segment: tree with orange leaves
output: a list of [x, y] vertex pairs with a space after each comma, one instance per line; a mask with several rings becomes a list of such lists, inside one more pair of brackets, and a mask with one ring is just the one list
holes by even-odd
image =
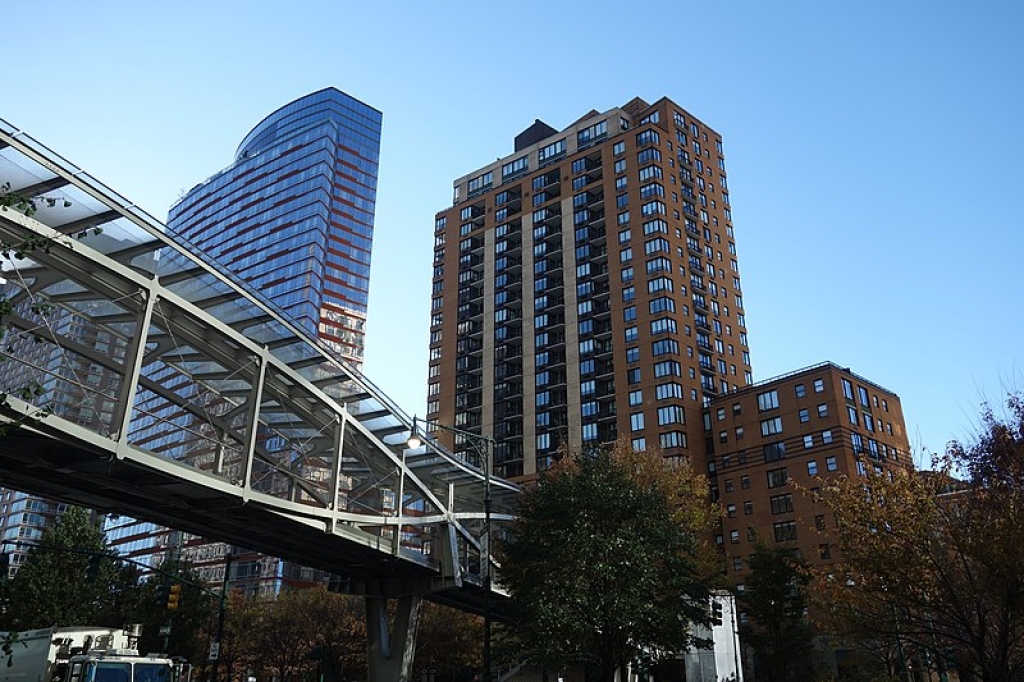
[[893, 470], [891, 475], [840, 479], [824, 484], [817, 495], [836, 515], [843, 562], [820, 586], [824, 596], [842, 636], [895, 642], [897, 659], [904, 670], [912, 655], [941, 674], [956, 666], [961, 680], [976, 679], [985, 682], [1008, 682], [1024, 679], [1024, 451], [1024, 406], [1019, 397], [1010, 397], [1006, 417], [999, 417], [989, 408], [982, 413], [983, 429], [974, 444], [951, 443], [944, 457], [935, 459], [933, 472]]

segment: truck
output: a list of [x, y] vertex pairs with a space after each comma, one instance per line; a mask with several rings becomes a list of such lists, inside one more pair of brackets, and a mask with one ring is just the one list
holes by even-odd
[[184, 659], [168, 657], [162, 654], [141, 655], [137, 649], [141, 626], [132, 624], [124, 629], [86, 626], [78, 627], [56, 627], [20, 632], [0, 633], [0, 641], [3, 645], [3, 655], [0, 659], [0, 682], [188, 682], [191, 668]]

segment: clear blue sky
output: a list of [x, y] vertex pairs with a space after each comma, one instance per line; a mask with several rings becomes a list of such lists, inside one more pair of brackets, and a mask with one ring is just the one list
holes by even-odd
[[512, 151], [512, 138], [537, 117], [560, 129], [591, 108], [605, 110], [639, 96], [651, 101], [667, 95], [724, 135], [755, 380], [766, 378], [829, 358], [899, 393], [914, 446], [935, 450], [976, 430], [978, 405], [1024, 385], [1021, 380], [1024, 219], [1015, 203], [1024, 185], [1024, 39], [1024, 3], [938, 0], [661, 2], [557, 2], [215, 2], [135, 3], [98, 1], [5, 7], [0, 114], [161, 219], [180, 193], [228, 164], [241, 138], [265, 115], [290, 100], [325, 86], [336, 86], [385, 113], [373, 258], [366, 374], [410, 413], [424, 412], [433, 215], [451, 201], [451, 180]]

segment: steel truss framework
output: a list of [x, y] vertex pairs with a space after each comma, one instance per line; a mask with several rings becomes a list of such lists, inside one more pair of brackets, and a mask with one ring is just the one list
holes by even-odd
[[[9, 310], [3, 317], [5, 359], [0, 366], [0, 388], [9, 395], [2, 419], [35, 418], [0, 441], [0, 482], [9, 486], [155, 522], [340, 574], [351, 591], [387, 597], [433, 590], [427, 597], [476, 611], [482, 603], [480, 560], [484, 552], [484, 463], [463, 461], [432, 441], [409, 450], [410, 419], [364, 377], [284, 319], [269, 303], [165, 234], [161, 223], [31, 138], [0, 119], [0, 182], [24, 197], [43, 197], [30, 217], [12, 208], [0, 211], [0, 240], [7, 246], [0, 273]], [[496, 478], [491, 481], [494, 523], [510, 521], [515, 513], [516, 485]]]

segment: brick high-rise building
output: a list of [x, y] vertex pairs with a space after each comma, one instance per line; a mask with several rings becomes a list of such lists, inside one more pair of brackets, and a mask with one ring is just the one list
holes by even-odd
[[[560, 132], [538, 121], [515, 139], [515, 152], [454, 181], [454, 204], [436, 215], [427, 418], [495, 438], [494, 471], [498, 476], [529, 478], [548, 467], [562, 442], [575, 446], [629, 439], [636, 450], [656, 446], [667, 456], [690, 456], [696, 467], [709, 472], [712, 496], [723, 506], [722, 528], [718, 536], [724, 567], [741, 589], [755, 541], [797, 547], [811, 563], [825, 564], [837, 559], [832, 520], [788, 483], [814, 487], [814, 476], [855, 475], [912, 464], [900, 400], [892, 391], [828, 362], [753, 385], [737, 254], [721, 136], [667, 98], [652, 104], [636, 99], [602, 114], [593, 110]], [[469, 443], [454, 442], [455, 449], [472, 456]]]
[[[495, 437], [494, 471], [504, 477], [530, 476], [548, 467], [560, 444], [607, 443], [626, 436], [637, 449], [656, 444], [668, 455], [704, 455], [703, 410], [708, 401], [752, 382], [739, 271], [721, 135], [667, 98], [650, 104], [638, 98], [603, 113], [591, 111], [561, 132], [538, 121], [516, 138], [513, 153], [455, 180], [453, 205], [436, 215], [427, 418]], [[469, 444], [454, 442], [455, 451], [466, 451]]]

